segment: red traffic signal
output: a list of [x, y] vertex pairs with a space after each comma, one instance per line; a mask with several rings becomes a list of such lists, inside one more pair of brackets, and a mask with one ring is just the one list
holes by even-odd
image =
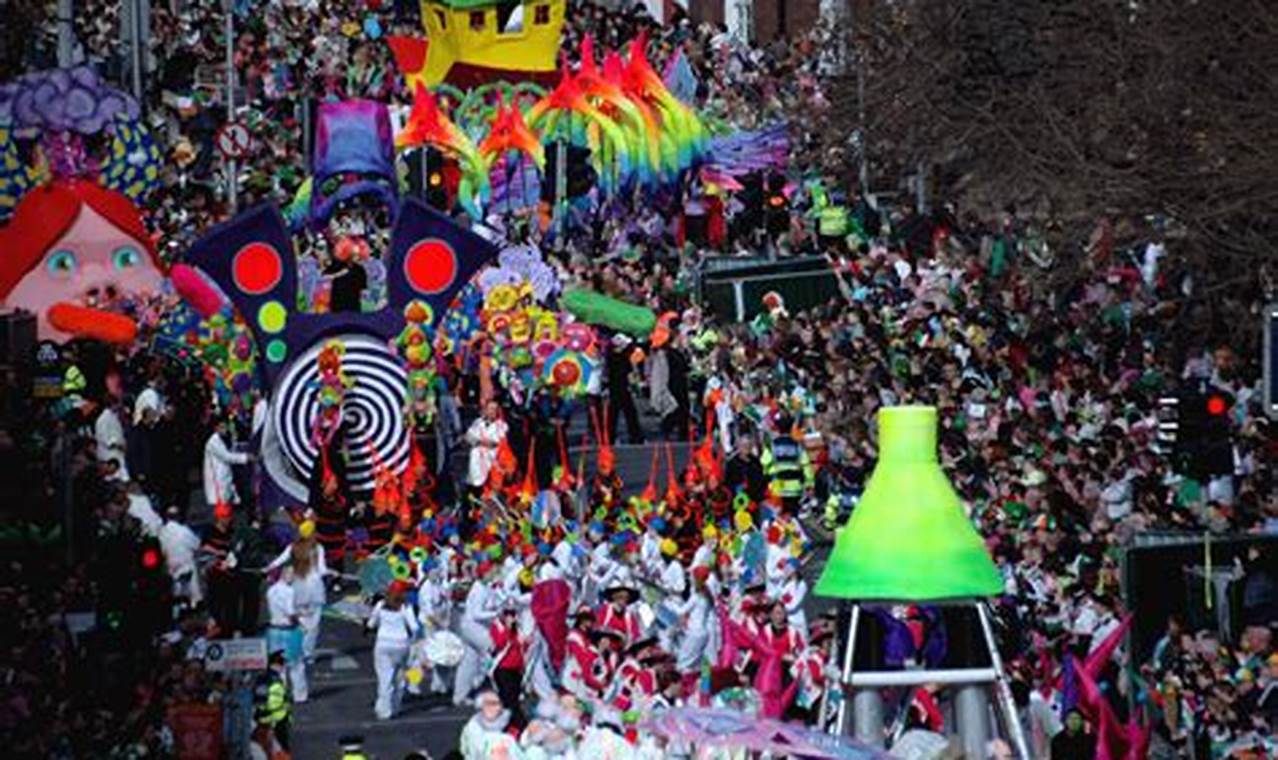
[[146, 570], [153, 570], [159, 567], [161, 560], [160, 551], [153, 547], [148, 547], [141, 552], [140, 560], [141, 567]]
[[1206, 401], [1206, 410], [1209, 415], [1214, 416], [1221, 416], [1225, 414], [1228, 408], [1228, 404], [1226, 400], [1222, 395], [1214, 394], [1208, 397]]

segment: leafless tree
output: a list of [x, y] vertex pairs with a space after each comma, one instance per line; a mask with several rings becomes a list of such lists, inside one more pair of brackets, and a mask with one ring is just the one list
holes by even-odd
[[969, 208], [992, 210], [1010, 202], [1051, 215], [1079, 242], [1104, 218], [1121, 234], [1146, 235], [1146, 218], [1165, 218], [1179, 234], [1174, 248], [1186, 264], [1202, 272], [1200, 296], [1256, 283], [1261, 262], [1278, 257], [1278, 2], [1251, 0], [854, 0], [850, 34], [863, 81], [859, 89], [853, 71], [835, 85], [836, 118], [860, 129], [874, 179], [881, 184], [927, 165], [936, 192]]

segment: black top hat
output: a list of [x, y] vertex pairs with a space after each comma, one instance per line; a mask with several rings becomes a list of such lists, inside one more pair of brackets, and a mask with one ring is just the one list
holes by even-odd
[[589, 635], [591, 640], [596, 643], [605, 638], [613, 638], [619, 643], [624, 642], [624, 637], [622, 633], [611, 628], [597, 627], [590, 631]]
[[614, 595], [619, 592], [624, 592], [627, 596], [627, 600], [626, 604], [632, 604], [639, 600], [639, 593], [637, 589], [632, 586], [623, 584], [618, 584], [604, 590], [604, 598], [611, 600]]
[[654, 647], [649, 649], [646, 653], [642, 653], [637, 657], [641, 664], [650, 665], [673, 660], [673, 655], [659, 648]]
[[645, 650], [657, 645], [658, 641], [656, 637], [648, 637], [639, 640], [631, 644], [626, 650], [627, 655], [633, 656], [637, 656]]

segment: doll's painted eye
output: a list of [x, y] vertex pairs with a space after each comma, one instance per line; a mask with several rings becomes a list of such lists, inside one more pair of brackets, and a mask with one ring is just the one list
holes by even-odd
[[123, 270], [137, 266], [140, 262], [140, 256], [137, 250], [129, 245], [115, 250], [112, 257], [114, 266], [117, 270]]
[[68, 278], [74, 274], [78, 266], [78, 260], [73, 252], [66, 250], [58, 250], [48, 257], [46, 265], [50, 274], [55, 277], [62, 278]]

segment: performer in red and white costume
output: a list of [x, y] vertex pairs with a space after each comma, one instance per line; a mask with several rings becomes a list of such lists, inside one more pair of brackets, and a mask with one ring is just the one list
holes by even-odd
[[595, 624], [597, 628], [609, 629], [621, 634], [627, 644], [638, 641], [643, 635], [644, 627], [633, 605], [638, 599], [638, 591], [627, 585], [609, 587], [604, 593], [607, 601], [597, 609], [595, 616]]

